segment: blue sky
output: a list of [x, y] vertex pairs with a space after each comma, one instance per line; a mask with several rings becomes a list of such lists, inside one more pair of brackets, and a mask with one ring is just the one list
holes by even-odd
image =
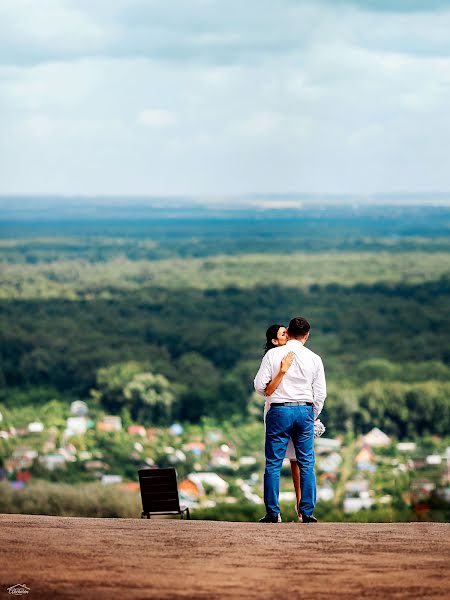
[[0, 0], [0, 193], [127, 194], [160, 194], [219, 195], [264, 192], [360, 193], [450, 191], [450, 1], [388, 0], [276, 0]]

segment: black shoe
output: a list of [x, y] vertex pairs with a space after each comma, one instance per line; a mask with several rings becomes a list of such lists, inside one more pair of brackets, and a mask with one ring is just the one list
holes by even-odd
[[302, 514], [302, 522], [305, 523], [318, 523], [317, 518], [316, 518], [312, 515], [309, 516]]
[[280, 515], [276, 516], [273, 517], [266, 514], [263, 518], [258, 521], [261, 523], [279, 523], [281, 522], [281, 518]]

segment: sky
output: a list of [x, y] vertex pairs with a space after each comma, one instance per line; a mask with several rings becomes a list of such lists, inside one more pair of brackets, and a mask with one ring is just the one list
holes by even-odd
[[263, 193], [357, 194], [450, 192], [450, 0], [0, 0], [0, 194], [131, 195], [225, 195]]

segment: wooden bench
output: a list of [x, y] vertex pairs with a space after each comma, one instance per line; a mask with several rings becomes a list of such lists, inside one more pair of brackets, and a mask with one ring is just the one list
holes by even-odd
[[180, 515], [182, 519], [190, 519], [190, 515], [189, 508], [180, 504], [179, 501], [176, 472], [175, 468], [145, 468], [138, 471], [143, 510], [140, 517], [150, 519], [152, 514], [159, 515]]

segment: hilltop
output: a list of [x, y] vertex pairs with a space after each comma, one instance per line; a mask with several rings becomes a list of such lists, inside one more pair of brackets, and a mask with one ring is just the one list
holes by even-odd
[[359, 598], [386, 599], [444, 598], [449, 587], [448, 558], [450, 551], [450, 524], [321, 524], [310, 526], [291, 523], [269, 526], [250, 523], [123, 519], [89, 519], [18, 515], [1, 515], [0, 520], [2, 531], [0, 562], [10, 565], [7, 570], [2, 570], [1, 583], [3, 591], [16, 584], [27, 584], [32, 598], [112, 598], [205, 599], [234, 598], [267, 599], [278, 597], [292, 597], [310, 600]]

